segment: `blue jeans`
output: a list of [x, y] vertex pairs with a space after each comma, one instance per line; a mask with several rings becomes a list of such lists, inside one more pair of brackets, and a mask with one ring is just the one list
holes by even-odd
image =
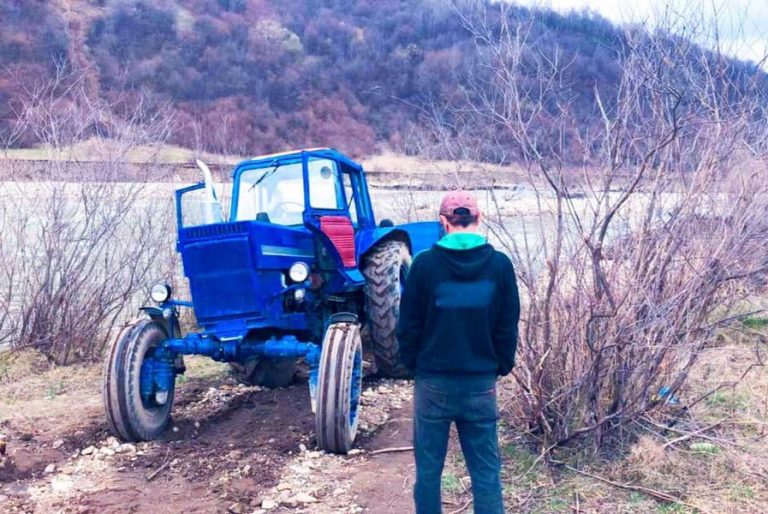
[[414, 488], [414, 498], [417, 514], [438, 514], [442, 512], [441, 495], [441, 478], [448, 445], [450, 426], [455, 421], [462, 450], [471, 479], [475, 514], [504, 514], [500, 474], [501, 465], [497, 433], [497, 412], [495, 378], [451, 378], [417, 377], [415, 381], [414, 420], [414, 450], [416, 466], [416, 482]]

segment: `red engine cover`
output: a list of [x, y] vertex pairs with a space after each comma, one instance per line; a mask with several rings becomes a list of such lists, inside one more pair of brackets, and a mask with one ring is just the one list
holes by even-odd
[[319, 218], [320, 224], [320, 229], [333, 243], [340, 255], [345, 268], [356, 267], [354, 228], [349, 217], [341, 216], [322, 216]]

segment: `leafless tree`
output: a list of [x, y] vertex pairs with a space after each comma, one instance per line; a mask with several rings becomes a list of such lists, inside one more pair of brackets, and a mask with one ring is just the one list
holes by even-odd
[[[478, 59], [471, 71], [463, 102], [429, 110], [435, 144], [459, 154], [483, 149], [484, 158], [518, 162], [527, 177], [526, 186], [511, 196], [489, 188], [487, 226], [492, 238], [514, 258], [524, 304], [518, 364], [514, 372], [515, 399], [504, 413], [516, 426], [539, 438], [544, 452], [587, 436], [599, 448], [616, 429], [664, 405], [671, 397], [684, 394], [688, 374], [705, 349], [714, 343], [718, 330], [752, 311], [749, 298], [768, 270], [768, 254], [763, 246], [768, 228], [768, 182], [766, 178], [768, 114], [759, 74], [736, 73], [709, 35], [707, 23], [677, 24], [677, 17], [658, 21], [652, 32], [629, 26], [615, 49], [623, 69], [618, 88], [606, 92], [599, 83], [594, 88], [594, 117], [586, 122], [575, 115], [564, 71], [570, 66], [557, 51], [543, 51], [536, 43], [528, 20], [518, 20], [502, 5], [500, 21], [491, 23], [482, 10], [473, 10], [463, 3], [454, 10], [474, 38]], [[707, 52], [692, 41], [714, 43]]]
[[[27, 181], [19, 172], [24, 164], [5, 160], [0, 207], [4, 233], [0, 234], [0, 337], [13, 348], [36, 348], [58, 364], [97, 357], [103, 348], [110, 326], [134, 314], [150, 280], [172, 275], [174, 263], [171, 194], [158, 195], [157, 187], [147, 187], [156, 172], [156, 152], [167, 140], [173, 126], [166, 110], [148, 105], [146, 97], [139, 94], [109, 102], [88, 96], [82, 75], [61, 65], [55, 78], [47, 84], [24, 88], [24, 102], [17, 115], [23, 131], [31, 131], [50, 153], [44, 163], [45, 173]], [[129, 163], [131, 154], [138, 149], [144, 150], [146, 163], [139, 166]]]

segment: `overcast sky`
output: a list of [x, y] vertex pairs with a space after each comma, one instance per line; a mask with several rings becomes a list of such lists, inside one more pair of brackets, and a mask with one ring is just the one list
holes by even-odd
[[703, 15], [710, 20], [717, 18], [723, 49], [728, 53], [743, 59], [758, 62], [768, 53], [768, 0], [575, 0], [508, 0], [523, 5], [548, 7], [561, 12], [588, 8], [616, 23], [646, 21], [651, 25], [662, 16], [667, 8], [680, 13], [688, 19]]

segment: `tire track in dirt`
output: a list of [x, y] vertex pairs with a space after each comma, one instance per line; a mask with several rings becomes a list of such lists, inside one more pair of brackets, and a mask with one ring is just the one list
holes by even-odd
[[[263, 491], [262, 501], [252, 513], [257, 514], [273, 513], [352, 514], [363, 512], [382, 512], [380, 505], [391, 504], [396, 512], [409, 512], [410, 507], [398, 510], [398, 505], [406, 506], [410, 495], [405, 495], [404, 503], [396, 504], [390, 500], [402, 497], [402, 479], [407, 470], [393, 468], [393, 476], [400, 477], [391, 482], [381, 480], [383, 469], [377, 469], [377, 462], [386, 465], [387, 461], [374, 461], [367, 452], [408, 435], [410, 419], [410, 406], [410, 385], [406, 381], [388, 381], [368, 382], [363, 393], [360, 426], [356, 447], [347, 455], [333, 455], [314, 449], [314, 445], [300, 445], [298, 449], [283, 466], [277, 484]], [[371, 478], [361, 482], [358, 477], [364, 470], [363, 477]], [[242, 510], [240, 505], [232, 505], [232, 511]], [[401, 458], [408, 460], [411, 456], [405, 453]]]
[[[173, 427], [162, 440], [150, 443], [151, 449], [142, 461], [140, 466], [127, 468], [111, 486], [83, 498], [80, 503], [99, 512], [123, 512], [126, 505], [133, 505], [136, 512], [221, 512], [234, 502], [246, 505], [258, 502], [259, 491], [275, 483], [280, 468], [299, 445], [308, 440], [312, 419], [307, 414], [309, 401], [306, 387], [294, 386], [283, 390], [265, 391], [252, 388], [223, 390], [231, 395], [223, 405], [200, 414], [199, 403], [190, 403], [191, 411], [176, 413]], [[220, 395], [221, 389], [209, 388], [202, 396], [202, 402]], [[155, 478], [148, 482], [147, 477], [159, 470]]]
[[27, 479], [41, 474], [49, 464], [58, 464], [65, 460], [85, 442], [105, 437], [106, 431], [99, 412], [100, 402], [96, 399], [77, 401], [67, 395], [63, 401], [72, 401], [78, 405], [76, 415], [72, 417], [70, 409], [65, 413], [53, 408], [48, 415], [45, 404], [34, 405], [35, 416], [3, 416], [0, 420], [0, 432], [8, 442], [7, 456], [12, 468], [0, 473], [0, 484]]
[[[16, 423], [6, 423], [3, 429], [10, 441], [9, 455], [16, 464], [16, 471], [0, 484], [0, 511], [19, 512], [136, 512], [223, 511], [235, 500], [250, 500], [264, 487], [272, 485], [281, 466], [300, 445], [308, 443], [313, 426], [306, 383], [279, 390], [266, 391], [259, 388], [241, 388], [218, 380], [191, 381], [180, 388], [179, 401], [175, 407], [173, 427], [160, 440], [138, 445], [118, 455], [119, 443], [107, 437], [101, 405], [73, 405], [70, 417], [85, 420], [81, 423], [64, 423], [57, 429], [55, 420], [28, 437]], [[151, 482], [146, 477], [157, 468], [163, 468]], [[51, 464], [55, 466], [55, 473], [43, 473]]]
[[[108, 435], [99, 399], [79, 402], [72, 399], [66, 415], [37, 420], [37, 427], [18, 421], [3, 423], [3, 432], [10, 436], [11, 457], [25, 468], [0, 485], [0, 512], [110, 513], [115, 512], [260, 512], [265, 500], [276, 503], [269, 512], [360, 512], [374, 501], [402, 497], [402, 477], [413, 475], [406, 467], [389, 472], [396, 477], [383, 488], [379, 465], [388, 465], [391, 459], [410, 459], [410, 455], [368, 457], [366, 452], [410, 434], [407, 417], [410, 385], [401, 381], [368, 382], [362, 403], [359, 449], [348, 456], [328, 455], [315, 449], [314, 428], [306, 383], [297, 383], [288, 388], [275, 390], [238, 386], [229, 379], [193, 379], [179, 387], [172, 426], [159, 441], [124, 446]], [[291, 477], [295, 481], [291, 489], [275, 489]], [[26, 441], [26, 429], [33, 430]], [[371, 512], [381, 512], [374, 507], [368, 507]]]
[[[402, 514], [413, 512], [412, 490], [415, 467], [412, 452], [385, 453], [371, 456], [356, 469], [351, 479], [351, 488], [357, 492], [362, 507], [367, 511], [378, 514]], [[367, 452], [390, 448], [398, 448], [412, 445], [412, 406], [409, 401], [372, 439], [364, 444]]]

